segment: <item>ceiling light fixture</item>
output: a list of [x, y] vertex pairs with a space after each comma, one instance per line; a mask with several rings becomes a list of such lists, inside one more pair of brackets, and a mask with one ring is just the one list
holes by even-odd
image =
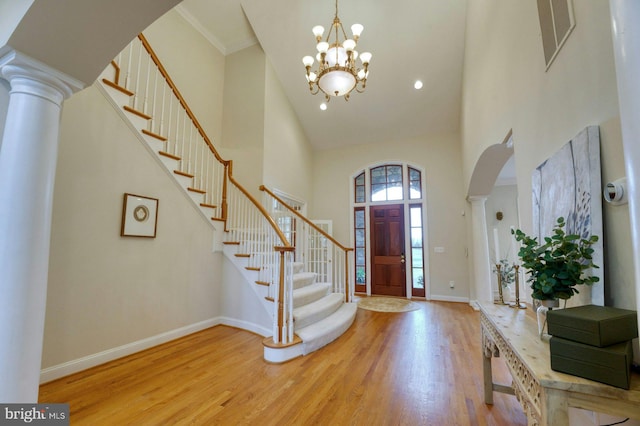
[[422, 81], [418, 80], [416, 80], [414, 84], [414, 88], [417, 90], [420, 90], [423, 86], [423, 85]]
[[[365, 90], [368, 73], [368, 67], [372, 54], [366, 51], [359, 55], [355, 48], [363, 29], [363, 25], [355, 24], [351, 27], [353, 39], [348, 39], [338, 15], [338, 0], [335, 4], [335, 16], [326, 39], [322, 41], [324, 30], [322, 26], [314, 26], [312, 31], [316, 38], [317, 59], [319, 63], [317, 71], [310, 71], [315, 59], [311, 56], [305, 56], [302, 60], [306, 70], [306, 76], [311, 93], [315, 95], [321, 90], [325, 95], [328, 102], [332, 96], [338, 97], [343, 95], [346, 101], [354, 89], [361, 94]], [[362, 65], [359, 69], [357, 62], [358, 56]], [[342, 35], [343, 40], [339, 41]]]

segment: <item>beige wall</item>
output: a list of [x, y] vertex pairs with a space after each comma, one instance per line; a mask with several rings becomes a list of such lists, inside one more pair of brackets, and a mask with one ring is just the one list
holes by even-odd
[[143, 32], [165, 68], [209, 137], [215, 144], [222, 139], [223, 97], [225, 78], [225, 57], [175, 11], [171, 10], [147, 28]]
[[[65, 101], [62, 117], [59, 154], [54, 199], [50, 265], [43, 360], [43, 369], [150, 339], [204, 322], [209, 322], [221, 315], [222, 253], [213, 253], [214, 230], [184, 192], [150, 154], [99, 91], [92, 86]], [[175, 12], [169, 12], [144, 32], [165, 67], [210, 137], [220, 140], [225, 60], [223, 56]], [[157, 238], [120, 237], [122, 199], [125, 192], [159, 199]]]
[[[334, 237], [353, 246], [350, 228], [351, 208], [350, 201], [351, 177], [365, 167], [382, 162], [405, 162], [425, 170], [427, 202], [427, 241], [426, 248], [430, 264], [428, 276], [432, 298], [468, 299], [469, 293], [466, 256], [467, 244], [467, 230], [466, 219], [463, 215], [466, 205], [461, 169], [460, 140], [458, 135], [441, 135], [381, 144], [348, 146], [344, 148], [318, 151], [314, 152], [314, 206], [312, 218], [333, 220]], [[434, 253], [434, 247], [444, 247], [445, 253]], [[451, 280], [456, 282], [454, 290], [448, 287]]]
[[[511, 128], [513, 133], [518, 191], [518, 206], [521, 228], [527, 232], [531, 230], [532, 211], [531, 192], [531, 171], [588, 125], [599, 125], [601, 132], [602, 182], [624, 176], [624, 166], [618, 116], [618, 105], [608, 2], [573, 0], [576, 27], [547, 72], [545, 68], [535, 2], [507, 2], [496, 0], [478, 0], [469, 3], [464, 77], [463, 116], [462, 122], [464, 178], [466, 188], [479, 156], [490, 146], [501, 142]], [[605, 233], [605, 282], [607, 303], [621, 306], [633, 303], [635, 291], [632, 284], [633, 266], [630, 260], [629, 219], [627, 206], [616, 207], [604, 206]]]
[[616, 85], [608, 7], [607, 2], [573, 1], [577, 24], [572, 34], [548, 72], [545, 71], [535, 2], [505, 2], [497, 0], [479, 0], [469, 4], [464, 77], [463, 122], [462, 120], [464, 173], [466, 185], [481, 153], [490, 145], [502, 142], [509, 129], [513, 129], [513, 134], [522, 216], [527, 227], [531, 216], [530, 185], [530, 171], [588, 125], [598, 125], [618, 115]]
[[265, 56], [261, 48], [255, 45], [230, 55], [226, 59], [224, 91], [223, 138], [221, 153], [225, 158], [233, 160], [233, 176], [249, 191], [255, 196], [259, 196], [258, 188], [263, 182], [264, 121], [265, 113]]
[[313, 211], [311, 204], [313, 198], [312, 177], [312, 149], [292, 107], [285, 95], [281, 85], [270, 63], [267, 62], [265, 80], [266, 81], [264, 131], [264, 184], [272, 190], [277, 189], [308, 202], [309, 211]]
[[[219, 298], [221, 253], [212, 253], [213, 230], [168, 174], [157, 163], [98, 90], [91, 86], [65, 102], [62, 119], [59, 156], [55, 186], [43, 362], [43, 369], [213, 318], [219, 315]], [[124, 192], [159, 198], [157, 238], [119, 237]]]

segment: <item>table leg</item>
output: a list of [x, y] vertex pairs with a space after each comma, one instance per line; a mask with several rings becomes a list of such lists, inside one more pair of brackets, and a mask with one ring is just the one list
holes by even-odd
[[483, 370], [484, 386], [484, 390], [485, 404], [493, 404], [493, 388], [492, 365], [492, 354], [487, 351], [483, 351]]

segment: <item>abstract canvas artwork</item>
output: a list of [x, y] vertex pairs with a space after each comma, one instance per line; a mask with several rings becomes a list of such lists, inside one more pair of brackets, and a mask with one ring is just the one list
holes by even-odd
[[602, 191], [600, 159], [600, 139], [598, 126], [588, 126], [552, 156], [535, 169], [532, 175], [533, 231], [540, 242], [546, 236], [551, 236], [557, 218], [561, 216], [566, 219], [566, 233], [580, 235], [583, 239], [595, 234], [600, 238], [594, 246], [593, 262], [600, 267], [591, 271], [592, 274], [599, 277], [600, 281], [591, 287], [579, 286], [580, 294], [573, 297], [570, 301], [570, 305], [596, 304], [604, 305], [603, 227], [602, 220], [602, 204], [600, 195]]

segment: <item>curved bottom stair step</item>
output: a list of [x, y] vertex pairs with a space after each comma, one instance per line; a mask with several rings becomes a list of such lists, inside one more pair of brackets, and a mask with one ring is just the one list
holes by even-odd
[[332, 314], [320, 321], [300, 329], [296, 330], [296, 334], [302, 339], [302, 354], [306, 355], [330, 343], [342, 335], [352, 324], [355, 318], [357, 309], [357, 303], [344, 303], [341, 307]]
[[344, 295], [340, 293], [332, 293], [313, 302], [297, 308], [293, 309], [294, 326], [295, 332], [314, 323], [316, 323], [333, 314], [337, 310], [339, 309], [344, 302]]

